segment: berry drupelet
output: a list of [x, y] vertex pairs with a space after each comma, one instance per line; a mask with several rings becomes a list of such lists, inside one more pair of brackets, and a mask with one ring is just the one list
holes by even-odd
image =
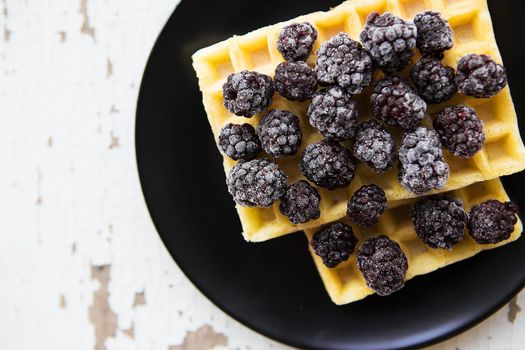
[[354, 193], [347, 206], [347, 214], [352, 222], [363, 228], [371, 227], [377, 223], [379, 218], [383, 213], [387, 206], [387, 199], [385, 193], [382, 188], [374, 184], [363, 186]]
[[290, 221], [295, 224], [300, 224], [308, 222], [309, 220], [318, 219], [320, 215], [320, 196], [317, 190], [304, 180], [301, 180], [289, 186], [281, 200], [279, 208], [282, 214], [289, 218]]
[[394, 147], [394, 140], [388, 131], [376, 120], [372, 119], [372, 120], [360, 124], [357, 130], [354, 144], [352, 149], [354, 157], [367, 165], [375, 172], [380, 173], [389, 170], [392, 166], [395, 158]]
[[317, 38], [318, 34], [315, 28], [310, 23], [304, 22], [306, 23], [293, 23], [281, 29], [278, 36], [277, 49], [283, 56], [285, 60], [290, 61], [306, 60], [310, 54], [314, 43]]
[[315, 71], [311, 68], [303, 61], [296, 62], [283, 62], [278, 65], [275, 72], [274, 81], [275, 88], [279, 93], [282, 96], [291, 101], [304, 101], [312, 97], [317, 89], [317, 80]]
[[442, 64], [439, 59], [431, 57], [424, 57], [415, 64], [411, 71], [411, 79], [419, 94], [426, 102], [437, 104], [447, 101], [452, 98], [457, 91], [457, 85], [455, 81], [455, 73], [453, 68]]
[[431, 11], [427, 11], [422, 13], [417, 14], [414, 19], [414, 23], [417, 28], [417, 47], [423, 55], [438, 55], [447, 50], [451, 49], [453, 46], [453, 33], [447, 20], [444, 19], [439, 12]]
[[338, 143], [332, 141], [324, 140], [317, 143], [311, 144], [306, 147], [301, 157], [299, 166], [301, 171], [306, 178], [314, 183], [318, 186], [332, 190], [338, 188], [346, 187], [350, 183], [354, 176], [356, 168], [355, 163], [349, 151]]
[[389, 13], [381, 14], [374, 12], [368, 16], [366, 25], [360, 36], [365, 48], [370, 54], [379, 67], [387, 74], [403, 70], [410, 62], [414, 54], [414, 48], [416, 47], [417, 29], [415, 25], [404, 21], [404, 20]]
[[447, 108], [440, 112], [435, 119], [433, 123], [434, 128], [439, 134], [442, 145], [449, 151], [457, 157], [466, 158], [472, 157], [476, 153], [483, 148], [485, 137], [483, 123], [477, 116], [474, 110], [463, 105], [459, 105], [453, 107]]
[[373, 289], [378, 295], [383, 296], [389, 295], [401, 289], [404, 285], [404, 280], [408, 267], [408, 260], [398, 243], [390, 239], [384, 235], [368, 238], [359, 248], [357, 256], [357, 264], [369, 288]]
[[351, 94], [357, 94], [361, 93], [363, 89], [371, 83], [374, 71], [373, 62], [371, 57], [358, 41], [353, 40], [346, 34], [341, 32], [322, 44], [317, 52], [316, 71], [319, 82], [323, 85], [332, 85], [336, 84], [345, 89]]
[[234, 73], [228, 76], [227, 80], [223, 87], [224, 106], [231, 112], [238, 116], [243, 116], [249, 118], [258, 113], [266, 110], [271, 103], [274, 90], [273, 80], [269, 76], [255, 72], [245, 70], [238, 73]]
[[234, 160], [242, 159], [247, 160], [253, 159], [261, 150], [261, 145], [254, 128], [249, 124], [235, 124], [229, 123], [220, 130], [219, 137], [219, 145], [222, 151], [229, 157]]
[[468, 54], [459, 60], [457, 68], [456, 80], [459, 90], [462, 94], [479, 98], [488, 98], [493, 96], [500, 92], [507, 84], [507, 77], [505, 68], [486, 55]]
[[229, 191], [236, 203], [243, 206], [250, 207], [269, 207], [285, 193], [287, 186], [287, 178], [275, 162], [265, 159], [256, 159], [249, 161], [240, 160], [231, 170], [226, 181]]
[[302, 135], [299, 124], [299, 118], [290, 112], [283, 110], [271, 110], [264, 115], [256, 128], [263, 150], [277, 159], [296, 154], [297, 151], [301, 143]]
[[419, 125], [420, 121], [424, 118], [427, 107], [426, 103], [406, 81], [398, 77], [386, 77], [377, 83], [370, 98], [373, 115], [378, 119], [389, 125], [395, 126], [407, 130], [413, 129]]
[[325, 138], [336, 141], [348, 140], [354, 136], [357, 125], [358, 111], [357, 104], [345, 90], [337, 86], [320, 91], [314, 95], [307, 111], [307, 115], [309, 119], [310, 124], [316, 128]]
[[400, 172], [399, 173], [399, 179], [402, 185], [408, 190], [416, 194], [423, 194], [434, 189], [440, 189], [444, 187], [449, 177], [449, 168], [447, 164], [444, 160], [441, 142], [437, 133], [435, 130], [420, 127], [412, 132], [406, 133], [403, 138], [398, 154]]
[[439, 248], [447, 250], [451, 250], [455, 245], [463, 239], [465, 225], [467, 221], [467, 215], [464, 210], [461, 200], [456, 200], [444, 195], [437, 195], [425, 198], [416, 203], [412, 215], [412, 219], [417, 236], [425, 243], [432, 248]]
[[516, 215], [519, 210], [518, 206], [513, 202], [504, 203], [496, 200], [490, 200], [475, 206], [469, 212], [469, 220], [467, 226], [469, 233], [478, 244], [495, 244], [508, 239], [514, 230], [517, 219]]
[[323, 262], [327, 267], [332, 268], [347, 260], [353, 252], [357, 243], [357, 240], [353, 233], [352, 227], [341, 223], [335, 223], [325, 227], [313, 235], [312, 239], [310, 243], [315, 253], [322, 258]]

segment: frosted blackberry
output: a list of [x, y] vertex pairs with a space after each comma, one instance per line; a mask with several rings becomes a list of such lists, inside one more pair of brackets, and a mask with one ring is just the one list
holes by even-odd
[[405, 134], [398, 152], [399, 166], [400, 170], [399, 175], [399, 179], [402, 185], [408, 190], [416, 194], [423, 194], [434, 189], [440, 189], [444, 187], [449, 177], [449, 168], [447, 164], [444, 160], [441, 142], [437, 133], [435, 130], [419, 127], [414, 131]]
[[351, 94], [357, 94], [361, 93], [363, 89], [371, 83], [374, 70], [372, 59], [359, 42], [352, 39], [346, 34], [341, 32], [322, 44], [317, 53], [317, 60], [316, 65], [317, 77], [321, 85], [332, 85], [336, 84], [345, 89]]
[[377, 83], [370, 98], [373, 115], [378, 119], [389, 125], [395, 126], [407, 130], [413, 129], [419, 125], [420, 121], [424, 118], [427, 107], [425, 102], [408, 83], [398, 77], [386, 77]]
[[269, 207], [285, 193], [287, 186], [287, 178], [275, 162], [265, 159], [255, 159], [250, 161], [241, 160], [233, 167], [228, 176], [226, 181], [229, 191], [236, 203], [243, 206], [250, 207]]
[[357, 256], [357, 264], [369, 288], [373, 289], [378, 295], [383, 296], [389, 295], [401, 289], [404, 285], [404, 280], [408, 267], [408, 260], [398, 243], [390, 239], [384, 235], [368, 238], [359, 248]]
[[451, 250], [455, 245], [463, 239], [465, 225], [467, 221], [467, 215], [464, 210], [461, 200], [456, 200], [444, 195], [437, 195], [428, 197], [417, 202], [412, 213], [412, 219], [417, 236], [425, 243], [432, 248], [439, 248], [447, 250]]
[[507, 84], [507, 77], [505, 68], [486, 55], [468, 54], [460, 59], [457, 68], [456, 80], [460, 93], [479, 98], [488, 98], [494, 96], [504, 88]]
[[292, 101], [304, 101], [310, 98], [314, 94], [317, 89], [317, 80], [315, 71], [302, 61], [297, 62], [283, 62], [278, 65], [275, 72], [274, 81], [275, 87], [280, 95]]
[[341, 223], [335, 223], [325, 227], [313, 235], [312, 239], [310, 243], [315, 253], [322, 258], [323, 262], [327, 267], [332, 268], [347, 260], [353, 252], [357, 243], [357, 239], [354, 235], [351, 227]]
[[467, 158], [471, 157], [476, 153], [483, 148], [485, 139], [483, 123], [477, 116], [474, 110], [463, 105], [459, 105], [453, 107], [447, 108], [440, 112], [435, 119], [433, 123], [434, 128], [439, 134], [442, 145], [453, 154], [458, 157]]
[[369, 185], [363, 186], [354, 193], [347, 206], [347, 214], [352, 222], [363, 228], [367, 228], [376, 224], [379, 218], [383, 213], [387, 206], [387, 201], [385, 193], [379, 186], [373, 184]]
[[317, 185], [332, 190], [338, 188], [346, 187], [350, 183], [354, 176], [356, 167], [351, 155], [349, 151], [338, 143], [332, 141], [324, 140], [323, 141], [308, 145], [303, 152], [300, 161], [300, 170], [307, 179], [313, 182]]
[[281, 213], [289, 218], [292, 223], [297, 224], [305, 223], [313, 219], [318, 219], [320, 215], [320, 196], [316, 189], [310, 185], [307, 181], [301, 180], [289, 186], [281, 200], [279, 208]]
[[496, 200], [490, 200], [475, 206], [471, 210], [469, 216], [469, 220], [467, 225], [469, 233], [478, 244], [494, 244], [508, 239], [514, 230], [517, 219], [516, 215], [519, 210], [518, 206], [513, 202], [509, 202], [503, 203]]
[[274, 87], [271, 77], [255, 72], [245, 70], [238, 73], [234, 73], [229, 75], [226, 82], [223, 86], [223, 90], [224, 106], [231, 112], [238, 116], [243, 116], [249, 118], [256, 114], [265, 110], [271, 104]]
[[437, 104], [447, 101], [452, 98], [457, 91], [457, 86], [455, 80], [455, 73], [453, 68], [442, 64], [439, 59], [431, 57], [424, 57], [413, 66], [411, 73], [411, 79], [419, 94], [426, 102]]
[[381, 14], [374, 12], [368, 15], [366, 26], [360, 36], [365, 48], [370, 54], [379, 67], [386, 73], [391, 73], [403, 70], [410, 62], [414, 54], [414, 48], [416, 47], [417, 29], [414, 24], [406, 22], [400, 18], [389, 13]]
[[257, 127], [257, 132], [263, 148], [269, 155], [279, 159], [287, 156], [294, 155], [297, 151], [301, 143], [302, 135], [299, 124], [299, 120], [297, 116], [288, 111], [282, 110], [271, 110], [264, 115]]
[[348, 140], [354, 136], [357, 125], [358, 112], [357, 103], [351, 97], [351, 96], [340, 87], [336, 86], [320, 91], [313, 96], [311, 103], [308, 108], [307, 114], [310, 124], [316, 128], [325, 138], [337, 141]]
[[354, 157], [369, 166], [374, 171], [380, 173], [389, 170], [392, 166], [395, 158], [394, 145], [394, 140], [388, 131], [376, 120], [370, 120], [359, 125], [357, 130], [354, 144], [352, 149]]
[[229, 123], [220, 130], [219, 137], [219, 145], [222, 151], [229, 157], [234, 160], [244, 159], [246, 160], [253, 159], [261, 150], [261, 145], [254, 128], [249, 124], [235, 124]]
[[423, 55], [436, 55], [452, 48], [453, 46], [453, 33], [447, 20], [444, 19], [439, 12], [431, 11], [425, 11], [427, 12], [420, 13], [415, 16], [414, 23], [417, 28], [417, 47]]
[[277, 44], [277, 49], [287, 61], [291, 61], [306, 60], [310, 54], [314, 43], [318, 35], [316, 30], [310, 23], [304, 22], [306, 23], [294, 23], [287, 26], [283, 27], [279, 33]]

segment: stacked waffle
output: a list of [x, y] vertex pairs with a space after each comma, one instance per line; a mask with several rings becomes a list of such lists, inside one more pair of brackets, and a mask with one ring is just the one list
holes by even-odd
[[[489, 199], [507, 201], [508, 197], [498, 178], [523, 170], [525, 166], [525, 150], [519, 134], [516, 115], [509, 88], [505, 87], [491, 98], [477, 98], [459, 93], [446, 102], [428, 106], [428, 114], [434, 116], [440, 111], [448, 107], [463, 105], [475, 110], [484, 127], [484, 147], [469, 158], [460, 158], [445, 150], [444, 157], [450, 173], [445, 185], [423, 194], [409, 190], [399, 182], [397, 168], [378, 174], [362, 163], [358, 163], [349, 185], [334, 189], [315, 186], [320, 196], [319, 217], [296, 225], [280, 211], [279, 200], [267, 207], [236, 205], [242, 226], [244, 238], [249, 241], [259, 242], [294, 232], [304, 230], [310, 241], [322, 227], [335, 222], [349, 223], [347, 215], [347, 202], [362, 185], [375, 184], [384, 190], [388, 206], [376, 225], [365, 229], [352, 225], [354, 234], [360, 243], [368, 237], [382, 233], [399, 244], [408, 262], [405, 280], [437, 269], [472, 256], [483, 250], [511, 242], [519, 237], [522, 229], [519, 220], [509, 238], [497, 244], [479, 244], [467, 234], [452, 250], [432, 248], [417, 237], [411, 218], [411, 210], [421, 197], [443, 192], [461, 200], [466, 211]], [[273, 77], [277, 66], [285, 60], [277, 48], [280, 30], [294, 23], [310, 23], [315, 29], [318, 36], [306, 61], [312, 67], [316, 62], [316, 52], [323, 43], [342, 31], [357, 41], [366, 24], [370, 12], [389, 13], [410, 21], [418, 13], [429, 10], [439, 11], [448, 22], [454, 34], [453, 47], [444, 53], [443, 64], [455, 67], [460, 58], [470, 53], [488, 55], [497, 62], [502, 62], [494, 36], [489, 11], [485, 0], [462, 0], [458, 1], [436, 0], [351, 0], [327, 12], [319, 12], [299, 17], [290, 21], [262, 28], [242, 36], [237, 36], [198, 51], [193, 57], [205, 108], [215, 139], [219, 141], [221, 130], [228, 124], [248, 123], [257, 128], [265, 113], [257, 113], [249, 118], [241, 118], [225, 107], [223, 87], [230, 75], [243, 71], [257, 72]], [[329, 295], [336, 304], [343, 304], [358, 300], [374, 292], [368, 286], [356, 263], [356, 254], [351, 254], [349, 259], [333, 268], [328, 268], [313, 250], [312, 255]], [[276, 163], [291, 184], [305, 178], [298, 165], [306, 147], [324, 138], [309, 122], [307, 115], [309, 102], [290, 101], [276, 92], [268, 109], [289, 111], [297, 116], [302, 139], [295, 154], [277, 159]], [[370, 87], [354, 97], [359, 107], [359, 120], [374, 119], [368, 102], [374, 89]], [[225, 154], [224, 163], [226, 174], [230, 173], [236, 162]], [[420, 124], [431, 125], [430, 119], [427, 115]], [[350, 149], [350, 141], [344, 140], [341, 144]], [[395, 74], [404, 77], [407, 70]], [[375, 73], [376, 80], [381, 78], [380, 73]], [[395, 130], [392, 135], [399, 142]]]

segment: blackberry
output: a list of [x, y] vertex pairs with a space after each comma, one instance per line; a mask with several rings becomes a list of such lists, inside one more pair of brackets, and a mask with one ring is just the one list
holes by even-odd
[[416, 203], [412, 215], [412, 219], [417, 236], [425, 243], [432, 248], [438, 248], [450, 250], [460, 241], [463, 239], [465, 225], [467, 221], [467, 215], [464, 210], [461, 200], [456, 200], [444, 195], [437, 195], [425, 198]]
[[234, 160], [244, 159], [247, 160], [253, 159], [261, 150], [261, 145], [254, 128], [249, 124], [235, 124], [229, 123], [220, 130], [219, 137], [219, 145], [222, 151], [229, 157]]
[[297, 224], [305, 223], [310, 220], [319, 218], [320, 214], [320, 196], [317, 190], [304, 180], [301, 180], [289, 186], [284, 195], [281, 199], [281, 203], [279, 207], [281, 213], [289, 218], [292, 223]]
[[360, 36], [365, 48], [370, 54], [379, 67], [387, 74], [403, 70], [410, 62], [414, 54], [414, 48], [416, 47], [417, 29], [414, 24], [406, 22], [400, 18], [389, 13], [381, 14], [374, 12], [368, 15], [366, 26]]
[[307, 113], [310, 124], [316, 128], [323, 136], [330, 140], [339, 141], [351, 139], [354, 136], [357, 125], [358, 111], [357, 104], [346, 91], [339, 87], [335, 86], [328, 89], [321, 90], [313, 96], [311, 103], [308, 108]]
[[354, 176], [356, 167], [355, 163], [349, 151], [338, 143], [332, 141], [324, 140], [317, 143], [308, 145], [303, 152], [300, 161], [300, 170], [307, 179], [313, 182], [317, 185], [332, 190], [338, 188], [346, 187], [350, 183]]
[[347, 214], [352, 222], [363, 228], [367, 228], [376, 224], [379, 218], [383, 213], [387, 206], [387, 201], [385, 193], [382, 188], [374, 184], [363, 186], [355, 192], [347, 206]]
[[469, 216], [469, 220], [467, 225], [469, 233], [478, 244], [494, 244], [508, 239], [513, 231], [517, 220], [516, 214], [518, 213], [519, 209], [516, 203], [512, 202], [503, 203], [496, 200], [490, 200], [475, 206], [471, 210]]
[[317, 53], [316, 69], [319, 82], [324, 85], [331, 85], [336, 84], [345, 89], [351, 94], [357, 94], [361, 93], [363, 89], [371, 83], [374, 70], [372, 59], [359, 42], [352, 39], [346, 34], [341, 32], [322, 44]]
[[447, 108], [440, 112], [435, 119], [433, 123], [435, 130], [439, 133], [440, 139], [444, 147], [453, 154], [458, 157], [467, 158], [471, 157], [477, 152], [483, 148], [485, 139], [483, 123], [477, 116], [474, 110], [463, 105], [459, 105], [453, 107]]
[[443, 19], [439, 12], [431, 11], [427, 11], [422, 13], [417, 14], [414, 20], [414, 23], [417, 28], [417, 47], [423, 55], [433, 55], [440, 54], [445, 51], [451, 49], [453, 46], [453, 33], [447, 20]]
[[411, 73], [411, 79], [419, 94], [426, 102], [437, 104], [447, 101], [452, 98], [457, 91], [457, 85], [455, 81], [455, 73], [453, 68], [442, 64], [439, 59], [431, 57], [424, 57], [413, 66]]
[[274, 86], [271, 77], [255, 72], [245, 70], [238, 73], [234, 73], [229, 75], [226, 82], [223, 86], [223, 90], [224, 106], [231, 112], [238, 116], [243, 116], [249, 118], [255, 114], [264, 111], [271, 104], [274, 91]]
[[283, 62], [278, 65], [275, 72], [274, 81], [276, 90], [280, 93], [280, 95], [291, 101], [304, 101], [312, 97], [317, 89], [317, 80], [315, 71], [311, 68], [303, 61], [297, 62]]
[[323, 262], [327, 267], [332, 268], [347, 260], [353, 252], [357, 243], [357, 239], [354, 235], [351, 226], [340, 223], [335, 223], [325, 227], [313, 235], [312, 239], [310, 243], [315, 253], [322, 258]]
[[241, 160], [233, 167], [228, 176], [226, 181], [229, 191], [236, 203], [243, 206], [250, 207], [269, 207], [285, 193], [287, 185], [287, 178], [275, 162], [265, 159], [255, 159], [250, 161]]
[[427, 106], [425, 102], [407, 82], [398, 77], [385, 77], [377, 83], [370, 98], [373, 113], [376, 118], [389, 125], [399, 127], [407, 130], [415, 128], [425, 116]]
[[287, 26], [283, 27], [279, 33], [277, 44], [277, 49], [283, 56], [285, 60], [289, 61], [306, 60], [310, 54], [314, 43], [318, 35], [316, 30], [310, 23], [304, 22], [306, 23], [294, 23]]
[[357, 254], [357, 264], [369, 288], [375, 290], [379, 296], [384, 296], [389, 295], [401, 289], [404, 285], [404, 280], [408, 267], [408, 263], [407, 258], [398, 243], [390, 239], [384, 235], [368, 238], [360, 247]]
[[399, 173], [399, 179], [402, 185], [408, 190], [419, 195], [430, 191], [434, 189], [440, 189], [444, 187], [449, 177], [449, 168], [447, 164], [444, 160], [442, 146], [437, 133], [435, 130], [420, 127], [412, 132], [406, 133], [403, 138], [398, 154], [400, 172]]
[[392, 166], [395, 158], [394, 149], [394, 140], [388, 131], [376, 120], [370, 120], [359, 125], [357, 129], [355, 140], [353, 147], [353, 153], [354, 157], [369, 166], [374, 171], [380, 173], [389, 170]]
[[460, 93], [479, 98], [488, 98], [495, 95], [507, 85], [507, 77], [505, 68], [486, 55], [469, 54], [461, 58], [458, 63], [457, 69], [456, 80]]
[[271, 110], [264, 115], [257, 127], [257, 132], [263, 148], [268, 154], [278, 159], [287, 156], [295, 155], [301, 143], [302, 135], [299, 125], [299, 121], [298, 117], [288, 111], [282, 110]]

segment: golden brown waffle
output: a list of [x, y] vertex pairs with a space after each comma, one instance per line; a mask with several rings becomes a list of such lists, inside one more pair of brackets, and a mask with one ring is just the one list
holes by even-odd
[[[365, 230], [358, 229], [357, 225], [352, 225], [355, 234], [359, 241], [356, 251], [361, 243], [369, 236], [385, 234], [390, 238], [398, 242], [408, 258], [408, 269], [406, 281], [416, 276], [426, 274], [448, 265], [471, 257], [484, 250], [492, 249], [509, 243], [519, 238], [522, 231], [522, 223], [518, 220], [514, 231], [509, 239], [498, 244], [484, 245], [477, 244], [465, 230], [465, 238], [454, 247], [452, 251], [430, 248], [417, 237], [410, 216], [413, 205], [419, 199], [410, 199], [391, 202], [375, 227]], [[352, 254], [349, 260], [332, 269], [326, 267], [318, 256], [310, 249], [313, 258], [328, 293], [333, 302], [340, 305], [355, 302], [375, 292], [368, 288], [363, 277], [356, 264], [356, 254]], [[466, 211], [470, 211], [471, 207], [490, 199], [496, 199], [502, 201], [508, 201], [509, 199], [499, 179], [476, 183], [467, 187], [449, 192], [450, 196], [462, 199]], [[309, 240], [310, 240], [317, 229], [304, 230]], [[346, 219], [341, 221], [348, 223]]]
[[[350, 0], [327, 12], [319, 12], [300, 17], [290, 21], [262, 28], [242, 36], [237, 36], [198, 51], [193, 57], [193, 64], [197, 74], [205, 108], [216, 141], [220, 130], [227, 123], [249, 123], [255, 126], [262, 115], [255, 116], [250, 119], [237, 117], [229, 112], [223, 105], [222, 86], [229, 74], [246, 69], [260, 72], [273, 76], [275, 67], [284, 60], [276, 48], [278, 32], [286, 23], [307, 21], [315, 26], [319, 34], [313, 52], [318, 48], [320, 44], [341, 31], [349, 33], [352, 38], [357, 39], [364, 26], [368, 14], [373, 11], [384, 12], [388, 11], [407, 19], [412, 19], [416, 13], [431, 9], [440, 11], [448, 19], [455, 34], [455, 47], [446, 53], [445, 63], [455, 67], [458, 59], [468, 53], [488, 54], [501, 63], [501, 59], [493, 33], [489, 11], [485, 0]], [[445, 106], [463, 103], [476, 109], [478, 116], [485, 122], [486, 142], [484, 149], [469, 160], [459, 159], [445, 152], [445, 157], [451, 169], [451, 176], [443, 191], [460, 188], [475, 182], [491, 179], [523, 170], [525, 166], [525, 150], [519, 134], [516, 115], [508, 86], [496, 96], [490, 99], [477, 99], [458, 95], [444, 105], [436, 106], [429, 112], [434, 113]], [[249, 241], [263, 241], [296, 231], [315, 227], [339, 219], [345, 215], [347, 201], [356, 189], [364, 184], [375, 183], [384, 189], [390, 201], [409, 198], [416, 196], [403, 188], [397, 179], [397, 167], [384, 174], [376, 174], [360, 163], [354, 180], [347, 188], [334, 191], [319, 189], [321, 196], [321, 218], [301, 225], [294, 225], [278, 211], [278, 202], [272, 208], [248, 208], [237, 206], [245, 239]], [[309, 124], [305, 115], [307, 104], [287, 101], [276, 93], [271, 108], [288, 109], [300, 117], [303, 136], [302, 146], [296, 156], [277, 161], [292, 182], [303, 178], [298, 168], [299, 157], [306, 145], [322, 138]], [[360, 108], [360, 119], [364, 120], [370, 118], [369, 98], [370, 88], [357, 98]], [[235, 163], [225, 156], [224, 165], [227, 174]], [[308, 62], [313, 66], [315, 58], [313, 53]]]

